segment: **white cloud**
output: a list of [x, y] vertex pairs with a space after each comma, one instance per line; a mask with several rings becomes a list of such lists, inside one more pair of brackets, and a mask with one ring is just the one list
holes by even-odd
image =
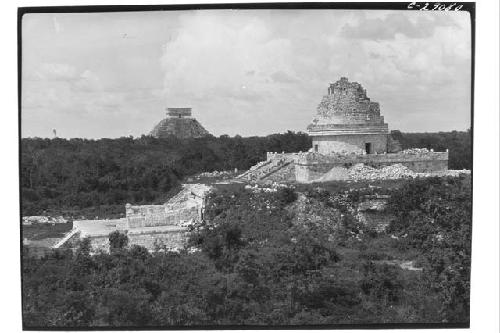
[[[430, 14], [383, 11], [342, 11], [328, 10], [306, 11], [217, 11], [213, 10], [139, 14], [130, 13], [62, 15], [44, 17], [49, 21], [31, 19], [23, 30], [31, 33], [23, 41], [23, 117], [33, 121], [25, 123], [26, 133], [36, 134], [34, 123], [58, 118], [66, 127], [79, 126], [83, 136], [138, 135], [148, 132], [163, 115], [163, 109], [168, 106], [191, 106], [195, 115], [207, 129], [216, 134], [262, 135], [279, 131], [305, 129], [329, 83], [344, 75], [362, 84], [372, 99], [381, 103], [381, 109], [391, 127], [409, 131], [461, 129], [467, 127], [470, 103], [470, 22], [465, 13]], [[433, 119], [423, 124], [419, 119]], [[106, 122], [114, 125], [104, 130]], [[134, 38], [123, 38], [124, 33]]]

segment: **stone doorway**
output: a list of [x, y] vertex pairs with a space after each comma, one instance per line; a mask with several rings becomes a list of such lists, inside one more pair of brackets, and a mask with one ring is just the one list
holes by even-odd
[[372, 143], [365, 143], [365, 148], [366, 154], [372, 154]]

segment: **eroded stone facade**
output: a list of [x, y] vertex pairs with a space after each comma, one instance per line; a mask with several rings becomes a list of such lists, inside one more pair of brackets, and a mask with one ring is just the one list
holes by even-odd
[[130, 245], [139, 245], [144, 246], [149, 250], [154, 250], [158, 248], [171, 249], [182, 247], [186, 238], [188, 225], [202, 220], [206, 195], [211, 191], [211, 187], [201, 184], [184, 184], [182, 190], [163, 205], [133, 205], [127, 204], [125, 208], [126, 218], [106, 220], [78, 220], [73, 222], [73, 230], [53, 247], [60, 247], [67, 243], [74, 243], [74, 239], [90, 238], [93, 250], [109, 250], [108, 235], [116, 230], [128, 235]]
[[380, 113], [379, 103], [371, 101], [366, 95], [366, 91], [358, 82], [351, 82], [343, 76], [339, 81], [331, 84], [328, 89], [328, 94], [324, 96], [317, 108], [316, 114], [307, 129], [313, 141], [313, 151], [323, 154], [340, 153], [372, 154], [388, 152], [388, 138], [389, 134], [388, 127]]
[[[329, 85], [327, 93], [318, 106], [314, 118], [307, 128], [309, 134], [312, 138], [312, 148], [307, 152], [292, 153], [286, 154], [268, 153], [266, 161], [262, 161], [243, 174], [238, 178], [252, 182], [305, 182], [339, 180], [353, 180], [355, 172], [352, 168], [362, 165], [373, 169], [374, 177], [384, 178], [386, 172], [394, 173], [387, 176], [394, 177], [404, 176], [404, 172], [409, 173], [444, 175], [448, 169], [448, 152], [436, 152], [423, 149], [411, 149], [407, 151], [402, 151], [400, 143], [389, 135], [388, 126], [380, 112], [379, 103], [371, 101], [367, 96], [366, 91], [358, 82], [350, 82], [345, 76], [336, 82]], [[398, 168], [407, 169], [397, 171]]]

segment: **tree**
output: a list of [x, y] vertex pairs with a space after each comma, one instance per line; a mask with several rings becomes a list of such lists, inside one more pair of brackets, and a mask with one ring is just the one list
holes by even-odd
[[127, 235], [119, 231], [115, 231], [109, 234], [109, 239], [110, 251], [112, 252], [124, 249], [127, 245], [128, 243], [128, 239]]

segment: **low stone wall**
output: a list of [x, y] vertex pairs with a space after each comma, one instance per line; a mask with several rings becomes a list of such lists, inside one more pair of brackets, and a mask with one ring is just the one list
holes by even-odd
[[172, 209], [171, 205], [166, 204], [164, 205], [142, 205], [138, 206], [126, 205], [126, 218], [127, 219], [129, 228], [152, 227], [157, 226], [180, 225], [186, 222], [198, 220], [201, 216], [201, 202], [200, 207], [194, 206], [188, 206], [177, 209]]
[[135, 206], [128, 204], [126, 206], [126, 216], [128, 223], [129, 228], [152, 226], [165, 225], [166, 216], [165, 205], [141, 205]]
[[186, 230], [175, 230], [177, 231], [172, 231], [160, 233], [138, 233], [140, 234], [130, 233], [128, 234], [130, 244], [139, 245], [144, 247], [151, 251], [158, 249], [171, 249], [182, 248], [186, 242], [187, 234]]
[[[128, 241], [129, 246], [137, 245], [142, 246], [151, 251], [161, 249], [165, 249], [169, 250], [181, 248], [184, 246], [188, 234], [185, 228], [180, 228], [169, 230], [156, 230], [152, 227], [151, 230], [143, 229], [138, 232], [127, 232]], [[91, 242], [92, 252], [109, 252], [109, 236], [90, 236], [89, 238]], [[75, 246], [76, 242], [72, 245]]]
[[418, 173], [439, 172], [448, 170], [448, 152], [429, 152], [424, 154], [406, 154], [400, 153], [359, 155], [355, 154], [345, 155], [326, 155], [314, 153], [298, 154], [295, 159], [295, 177], [297, 182], [309, 182], [318, 179], [323, 175], [335, 167], [348, 169], [356, 164], [361, 163], [376, 168], [381, 168], [395, 164], [401, 164]]
[[278, 159], [282, 158], [287, 159], [292, 159], [296, 156], [297, 156], [304, 153], [289, 153], [281, 152], [283, 153], [273, 152], [267, 152], [266, 155], [266, 160]]
[[372, 153], [382, 153], [387, 151], [387, 142], [388, 134], [359, 134], [357, 133], [353, 135], [318, 135], [314, 133], [309, 133], [312, 137], [312, 146], [314, 150], [322, 154], [330, 154], [334, 152], [344, 152], [349, 153], [353, 152], [359, 154], [365, 153], [365, 144], [370, 142]]
[[94, 250], [109, 250], [108, 238], [110, 233], [117, 231], [127, 233], [129, 238], [129, 244], [135, 244], [144, 246], [152, 251], [157, 243], [169, 249], [178, 248], [184, 244], [186, 232], [186, 224], [198, 221], [202, 218], [205, 196], [212, 188], [202, 184], [184, 184], [182, 190], [163, 205], [126, 205], [126, 218], [107, 220], [79, 220], [73, 222], [73, 230], [62, 239], [59, 246], [64, 245], [74, 233], [78, 233], [78, 238], [90, 237]]

